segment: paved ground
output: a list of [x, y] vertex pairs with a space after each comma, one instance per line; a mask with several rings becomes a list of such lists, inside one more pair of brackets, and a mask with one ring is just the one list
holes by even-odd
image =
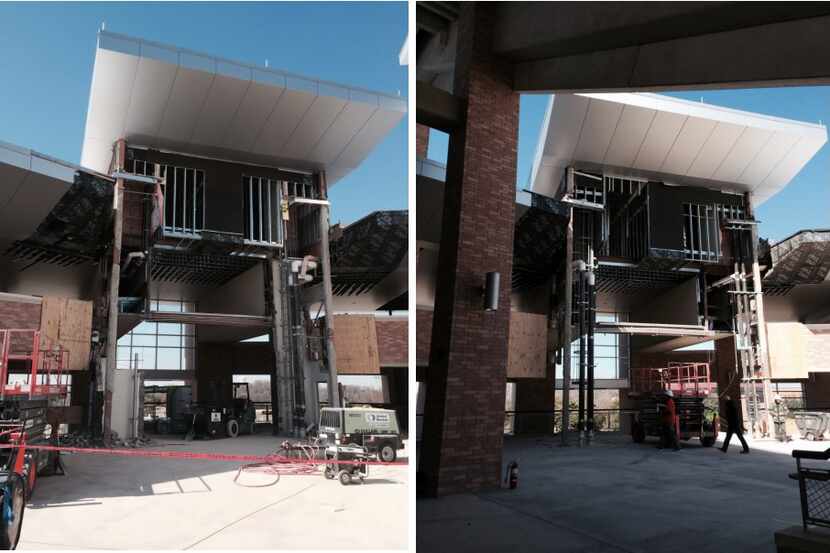
[[[322, 476], [284, 476], [275, 486], [258, 488], [241, 487], [232, 482], [240, 463], [73, 455], [64, 455], [68, 475], [43, 478], [26, 510], [19, 549], [404, 549], [407, 545], [407, 466], [370, 467], [370, 477], [364, 485], [343, 486]], [[251, 454], [266, 454], [276, 449], [276, 437], [257, 435], [222, 440], [189, 442], [169, 441], [155, 445], [152, 449]], [[267, 483], [270, 478], [255, 474], [246, 477], [246, 483]], [[405, 451], [398, 454], [405, 460]]]
[[560, 448], [555, 438], [515, 438], [506, 440], [504, 460], [518, 459], [520, 468], [519, 489], [417, 500], [417, 539], [418, 550], [486, 553], [505, 551], [575, 553], [723, 553], [774, 553], [774, 530], [801, 523], [797, 483], [786, 476], [795, 469], [791, 449], [826, 449], [830, 442], [753, 443], [751, 455], [741, 455], [734, 443], [726, 455], [714, 448], [703, 448], [693, 439], [679, 452], [655, 449], [654, 444], [635, 445], [626, 436], [605, 436], [593, 446]]

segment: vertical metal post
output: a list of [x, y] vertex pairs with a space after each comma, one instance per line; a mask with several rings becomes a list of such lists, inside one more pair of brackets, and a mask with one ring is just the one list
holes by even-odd
[[[102, 433], [105, 442], [109, 442], [111, 430], [112, 402], [112, 385], [117, 356], [117, 334], [119, 287], [121, 264], [124, 183], [123, 179], [116, 179], [113, 197], [113, 235], [112, 256], [109, 279], [107, 350], [104, 385], [104, 400]], [[114, 167], [116, 171], [122, 171], [126, 152], [126, 145], [124, 139], [119, 139], [116, 143], [115, 153], [116, 157]]]
[[293, 406], [291, 392], [289, 386], [288, 368], [291, 362], [290, 355], [290, 346], [286, 338], [286, 325], [290, 325], [290, 318], [285, 309], [285, 297], [288, 292], [284, 284], [282, 261], [276, 258], [271, 258], [269, 262], [269, 271], [272, 293], [272, 318], [271, 341], [275, 356], [275, 369], [272, 374], [272, 416], [275, 417], [274, 426], [275, 433], [280, 432], [291, 433], [293, 429]]
[[[329, 205], [320, 205], [319, 213], [320, 221], [321, 245], [320, 259], [322, 272], [324, 296], [325, 322], [326, 326], [323, 338], [327, 353], [328, 375], [328, 384], [329, 406], [336, 407], [341, 407], [340, 395], [338, 387], [338, 377], [336, 363], [336, 354], [333, 340], [335, 331], [333, 321], [334, 316], [329, 244]], [[325, 172], [320, 172], [322, 198], [327, 200], [327, 190]]]
[[580, 444], [583, 442], [585, 435], [585, 395], [586, 361], [585, 324], [585, 276], [580, 266], [577, 278], [577, 311], [579, 335], [579, 385], [578, 414], [578, 421]]
[[595, 366], [594, 343], [594, 329], [596, 318], [596, 298], [593, 250], [589, 250], [589, 262], [588, 271], [586, 275], [587, 307], [587, 399], [587, 413], [588, 437], [589, 441], [593, 438], [594, 426], [594, 378]]
[[[568, 443], [568, 436], [570, 416], [571, 360], [572, 320], [573, 280], [573, 207], [568, 207], [568, 220], [566, 232], [565, 262], [564, 301], [563, 334], [563, 349], [562, 362], [563, 368], [562, 395], [561, 445], [565, 447]], [[568, 193], [572, 190], [573, 184], [572, 168], [567, 170]]]
[[[758, 248], [758, 234], [757, 225], [753, 224], [750, 228], [752, 255], [752, 279], [755, 304], [754, 308], [757, 327], [757, 337], [758, 341], [756, 350], [759, 373], [762, 380], [764, 417], [767, 423], [768, 432], [773, 426], [770, 408], [771, 386], [771, 370], [769, 360], [762, 285], [760, 271]], [[751, 202], [751, 193], [747, 193], [746, 201], [749, 218], [754, 219], [754, 212]], [[753, 382], [753, 392], [756, 386]]]

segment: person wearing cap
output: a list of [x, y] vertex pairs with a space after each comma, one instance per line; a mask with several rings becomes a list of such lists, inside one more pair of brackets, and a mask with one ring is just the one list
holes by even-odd
[[724, 394], [726, 417], [728, 427], [727, 432], [721, 451], [727, 453], [729, 443], [733, 434], [737, 436], [743, 447], [742, 454], [749, 454], [749, 448], [742, 434], [742, 426], [740, 422], [738, 403], [728, 394]]
[[680, 450], [676, 430], [676, 420], [677, 414], [676, 409], [676, 405], [673, 399], [673, 392], [667, 389], [663, 394], [665, 397], [665, 403], [661, 406], [658, 402], [658, 409], [660, 409], [661, 437], [659, 448], [662, 449], [667, 447], [671, 447], [676, 451]]

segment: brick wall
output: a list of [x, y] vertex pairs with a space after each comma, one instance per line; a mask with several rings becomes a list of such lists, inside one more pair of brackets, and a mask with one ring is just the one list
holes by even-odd
[[376, 329], [378, 344], [378, 348], [381, 366], [393, 366], [406, 364], [408, 360], [408, 321], [405, 319], [401, 320], [387, 319], [376, 319]]
[[416, 124], [416, 157], [420, 159], [427, 159], [429, 140], [429, 127], [421, 124]]
[[428, 366], [429, 360], [433, 319], [433, 312], [429, 310], [419, 309], [416, 312], [416, 366]]
[[[512, 258], [519, 101], [518, 93], [513, 92], [510, 65], [492, 55], [493, 29], [497, 14], [496, 5], [462, 2], [458, 21], [459, 33], [454, 93], [465, 101], [465, 125], [452, 133], [450, 139], [438, 269], [439, 279], [434, 310], [435, 324], [431, 345], [418, 482], [420, 491], [430, 496], [499, 487], [501, 474]], [[493, 313], [482, 310], [481, 291], [488, 271], [500, 272], [499, 309]]]
[[[41, 311], [41, 302], [39, 298], [30, 299], [0, 299], [0, 329], [27, 329], [36, 330], [40, 329]], [[15, 333], [12, 337], [11, 346], [11, 351], [20, 353], [31, 350], [32, 335]]]

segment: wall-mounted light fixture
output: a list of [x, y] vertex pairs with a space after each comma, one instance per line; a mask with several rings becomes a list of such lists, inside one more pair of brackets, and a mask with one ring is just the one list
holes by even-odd
[[498, 309], [499, 299], [499, 294], [500, 272], [487, 272], [486, 277], [484, 291], [484, 307], [485, 311], [495, 311]]

